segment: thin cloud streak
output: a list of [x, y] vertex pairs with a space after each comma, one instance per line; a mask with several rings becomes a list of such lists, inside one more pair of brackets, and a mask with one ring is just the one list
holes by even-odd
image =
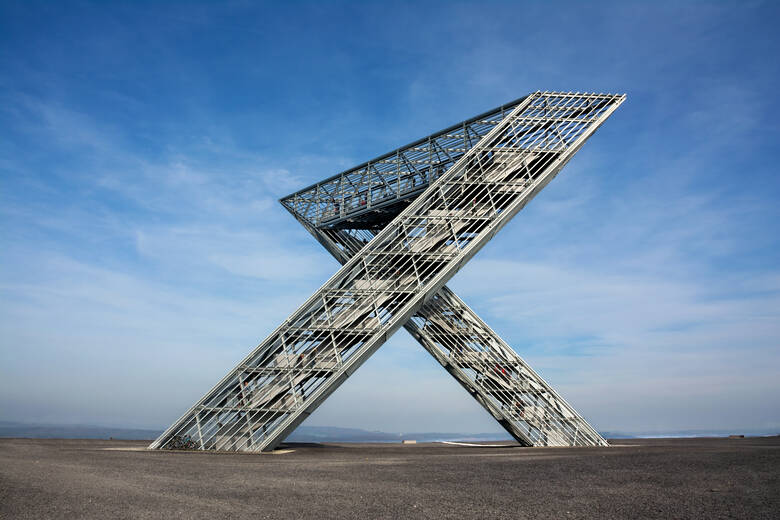
[[[780, 70], [763, 57], [780, 53], [773, 23], [779, 12], [772, 4], [572, 4], [556, 10], [555, 29], [522, 21], [549, 19], [549, 5], [487, 3], [476, 9], [467, 4], [399, 6], [341, 4], [156, 6], [153, 15], [135, 6], [0, 6], [0, 173], [0, 419], [163, 427], [172, 421], [291, 312], [338, 266], [276, 201], [281, 196], [476, 113], [538, 89], [626, 91], [629, 98], [557, 178], [454, 279], [451, 285], [598, 428], [616, 430], [778, 427], [780, 266], [780, 188], [774, 159], [779, 120], [773, 99]], [[494, 422], [402, 331], [359, 370], [309, 421], [313, 423], [390, 430], [498, 431]]]

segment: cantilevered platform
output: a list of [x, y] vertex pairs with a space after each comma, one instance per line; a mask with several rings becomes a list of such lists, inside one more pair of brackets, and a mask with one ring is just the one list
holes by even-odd
[[514, 108], [527, 98], [523, 97], [420, 139], [296, 192], [282, 199], [281, 203], [293, 214], [322, 229], [381, 229], [412, 201], [426, 189], [431, 182], [439, 177], [502, 120]]

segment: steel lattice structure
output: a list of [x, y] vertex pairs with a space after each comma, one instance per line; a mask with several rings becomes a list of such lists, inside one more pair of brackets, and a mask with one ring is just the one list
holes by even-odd
[[265, 451], [273, 449], [402, 325], [519, 443], [529, 446], [603, 446], [608, 443], [445, 284], [484, 245], [554, 177], [584, 143], [625, 99], [624, 95], [585, 93], [538, 92], [453, 126], [283, 198], [280, 203], [343, 265], [329, 280], [213, 388], [149, 446], [154, 449], [187, 448], [205, 450]]

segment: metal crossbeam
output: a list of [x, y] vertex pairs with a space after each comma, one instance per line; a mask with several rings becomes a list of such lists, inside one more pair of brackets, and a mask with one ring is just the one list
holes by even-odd
[[[556, 175], [583, 143], [624, 100], [621, 95], [537, 92], [504, 108], [457, 125], [381, 157], [379, 161], [371, 162], [283, 199], [283, 203], [345, 265], [245, 359], [149, 447], [166, 448], [195, 444], [200, 449], [256, 451], [273, 449], [402, 325], [406, 327], [521, 443], [533, 445], [594, 445], [604, 441], [460, 300], [443, 285]], [[327, 233], [337, 233], [343, 240], [329, 241]], [[395, 166], [394, 176], [380, 168]], [[371, 221], [357, 219], [358, 214], [370, 215]], [[452, 148], [464, 149], [454, 158]], [[459, 138], [459, 143], [441, 142]]]
[[[528, 446], [581, 446], [608, 445], [599, 433], [585, 420], [470, 308], [445, 285], [403, 326], [520, 444]], [[330, 245], [327, 249], [341, 262], [358, 253], [355, 241], [344, 238], [344, 231], [322, 230], [305, 226], [319, 241]], [[370, 241], [371, 233], [364, 230], [352, 230], [354, 234], [362, 235], [365, 242]]]
[[491, 110], [397, 149], [285, 197], [281, 202], [294, 214], [314, 226], [326, 225], [332, 227], [377, 208], [414, 198], [450, 167], [469, 149], [493, 128], [514, 108], [527, 98], [524, 97]]

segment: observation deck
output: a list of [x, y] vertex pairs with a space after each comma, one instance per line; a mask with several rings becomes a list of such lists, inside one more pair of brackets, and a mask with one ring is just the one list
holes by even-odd
[[[434, 181], [445, 172], [497, 125], [519, 104], [525, 100], [526, 96], [446, 128], [284, 197], [279, 201], [297, 218], [318, 229], [381, 229]], [[540, 117], [540, 121], [548, 122], [549, 118]]]

